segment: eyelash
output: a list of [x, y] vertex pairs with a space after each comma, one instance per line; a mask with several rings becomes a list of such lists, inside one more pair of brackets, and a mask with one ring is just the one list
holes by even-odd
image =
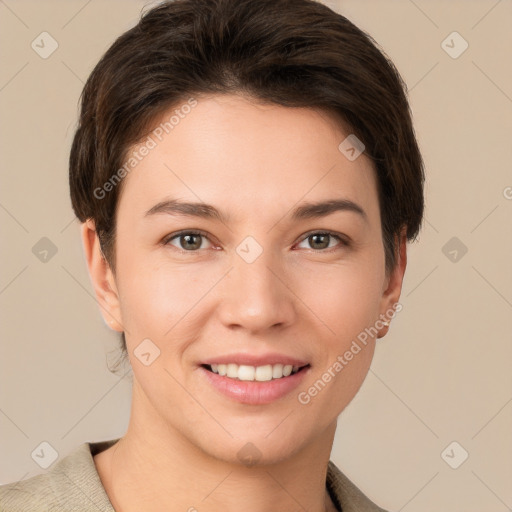
[[[185, 235], [198, 235], [208, 239], [209, 240], [208, 234], [200, 230], [185, 230], [170, 234], [162, 240], [162, 245], [169, 246], [171, 241]], [[300, 243], [315, 235], [327, 235], [339, 241], [342, 247], [349, 247], [350, 245], [349, 241], [345, 239], [340, 235], [334, 232], [328, 231], [313, 231], [308, 233], [297, 243]], [[312, 251], [318, 253], [332, 253], [341, 248], [337, 246], [326, 249], [309, 249]], [[173, 246], [172, 247], [181, 253], [196, 253], [200, 251], [200, 249], [196, 250], [186, 250]]]

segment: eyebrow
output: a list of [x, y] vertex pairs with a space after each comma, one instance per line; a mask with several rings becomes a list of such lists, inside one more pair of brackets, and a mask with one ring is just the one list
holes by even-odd
[[[151, 208], [145, 213], [145, 217], [157, 214], [182, 215], [190, 216], [209, 219], [215, 219], [225, 223], [229, 222], [230, 216], [223, 213], [213, 206], [202, 202], [186, 202], [176, 199], [168, 199], [160, 202]], [[362, 207], [356, 203], [348, 199], [334, 199], [320, 202], [309, 202], [296, 207], [292, 212], [291, 216], [292, 220], [299, 220], [324, 217], [339, 211], [345, 211], [357, 213], [364, 220], [368, 223], [368, 216]]]

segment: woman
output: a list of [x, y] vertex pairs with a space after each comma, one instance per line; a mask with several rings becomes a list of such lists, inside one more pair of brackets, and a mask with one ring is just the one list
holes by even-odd
[[70, 156], [70, 187], [73, 208], [82, 225], [82, 239], [93, 286], [105, 321], [122, 336], [122, 348], [133, 369], [132, 407], [128, 431], [119, 441], [85, 443], [42, 475], [0, 488], [2, 510], [209, 511], [382, 511], [329, 460], [339, 414], [353, 399], [367, 375], [377, 339], [385, 336], [397, 311], [406, 263], [406, 244], [417, 237], [423, 216], [423, 167], [401, 78], [393, 65], [360, 29], [322, 4], [305, 0], [179, 0], [162, 4], [145, 13], [138, 25], [117, 39], [92, 72], [83, 91], [81, 113]]

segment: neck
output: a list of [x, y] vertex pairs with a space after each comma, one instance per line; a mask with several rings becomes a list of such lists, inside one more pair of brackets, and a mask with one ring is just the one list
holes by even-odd
[[[291, 456], [277, 460], [254, 457], [252, 463], [242, 463], [240, 457], [220, 457], [207, 453], [178, 431], [141, 412], [134, 401], [129, 427], [125, 436], [111, 448], [97, 455], [95, 459], [102, 482], [116, 512], [142, 512], [152, 510], [199, 512], [206, 511], [232, 512], [242, 510], [246, 512], [266, 512], [270, 510], [307, 510], [313, 512], [337, 511], [326, 489], [326, 473], [336, 426], [336, 421], [312, 442], [302, 447]], [[151, 419], [143, 422], [137, 418]]]

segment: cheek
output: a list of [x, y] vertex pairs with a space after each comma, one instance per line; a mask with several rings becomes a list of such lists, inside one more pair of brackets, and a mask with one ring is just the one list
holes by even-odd
[[119, 260], [118, 270], [120, 307], [124, 325], [128, 335], [135, 340], [139, 338], [152, 337], [160, 338], [172, 325], [167, 325], [171, 322], [170, 313], [174, 312], [179, 315], [179, 309], [184, 306], [180, 300], [181, 289], [183, 285], [181, 276], [178, 272], [173, 280], [168, 275], [164, 275], [162, 269], [149, 258], [137, 253], [137, 250], [122, 252], [121, 243], [119, 253], [124, 255]]
[[[151, 256], [136, 250], [128, 251], [120, 244], [119, 284], [123, 324], [134, 343], [145, 338], [161, 340], [172, 338], [186, 331], [188, 339], [193, 339], [196, 331], [200, 326], [202, 317], [209, 314], [211, 306], [208, 294], [225, 272], [227, 267], [209, 262], [190, 264], [169, 262], [164, 253]], [[283, 273], [282, 278], [293, 292], [285, 299], [294, 302], [297, 310], [302, 318], [309, 326], [316, 324], [316, 335], [325, 336], [324, 346], [329, 352], [333, 350], [342, 351], [345, 345], [362, 330], [376, 320], [380, 302], [384, 268], [377, 251], [368, 249], [357, 255], [352, 255], [343, 261], [322, 263], [303, 260]]]
[[122, 312], [127, 331], [134, 331], [142, 328], [147, 325], [153, 327], [152, 330], [156, 332], [158, 328], [162, 329], [169, 310], [172, 310], [172, 301], [175, 295], [169, 288], [169, 283], [161, 279], [159, 274], [144, 269], [136, 271], [134, 270], [126, 272], [133, 277], [125, 278], [120, 299]]
[[380, 283], [372, 282], [373, 276], [353, 272], [341, 273], [338, 279], [331, 278], [326, 288], [311, 295], [305, 300], [318, 317], [314, 319], [319, 325], [316, 332], [323, 333], [316, 341], [320, 341], [317, 353], [317, 365], [307, 384], [302, 391], [300, 404], [309, 403], [316, 417], [324, 419], [325, 426], [344, 410], [358, 392], [366, 377], [373, 357], [375, 342], [370, 328], [378, 317]]
[[132, 255], [123, 262], [123, 266], [119, 268], [121, 313], [124, 325], [133, 344], [145, 338], [154, 339], [163, 351], [166, 340], [181, 338], [181, 334], [186, 333], [186, 338], [193, 339], [195, 329], [201, 324], [197, 322], [198, 315], [204, 314], [204, 309], [209, 302], [205, 300], [208, 292], [218, 279], [215, 268], [197, 267], [192, 270], [193, 265], [183, 265], [171, 264], [163, 258], [152, 258], [147, 255], [138, 259]]
[[317, 333], [321, 335], [321, 351], [319, 349], [316, 369], [308, 384], [310, 388], [304, 390], [313, 407], [323, 414], [328, 420], [343, 410], [353, 398], [361, 386], [366, 376], [372, 360], [375, 345], [371, 327], [378, 318], [384, 272], [374, 258], [361, 258], [357, 264], [349, 264], [328, 267], [323, 273], [304, 273], [309, 277], [300, 279], [301, 286], [298, 293], [310, 310], [305, 311], [318, 326]]
[[305, 272], [296, 282], [297, 296], [301, 298], [309, 311], [309, 314], [324, 326], [327, 339], [332, 338], [334, 345], [341, 349], [345, 343], [377, 319], [381, 297], [381, 293], [384, 274], [379, 264], [347, 264], [326, 266], [323, 271]]

